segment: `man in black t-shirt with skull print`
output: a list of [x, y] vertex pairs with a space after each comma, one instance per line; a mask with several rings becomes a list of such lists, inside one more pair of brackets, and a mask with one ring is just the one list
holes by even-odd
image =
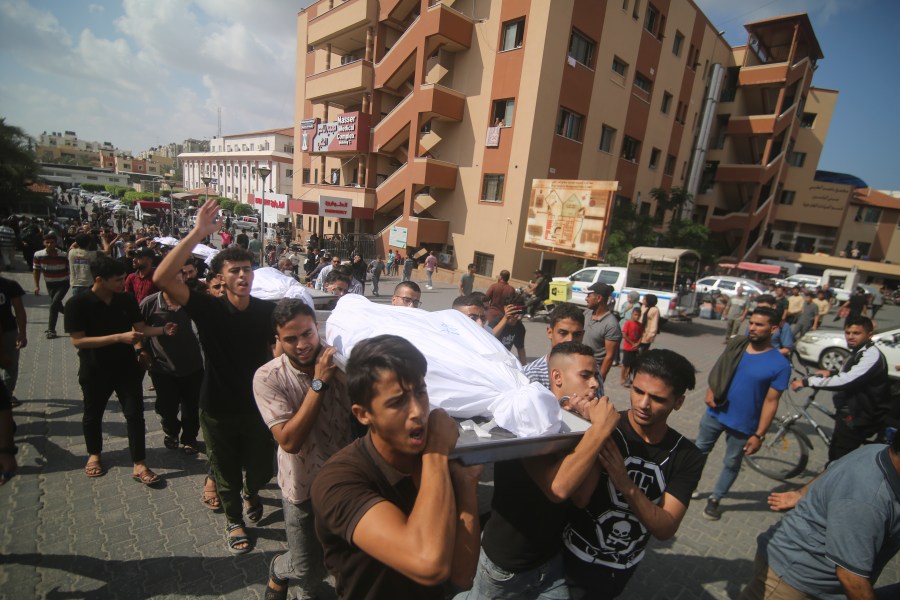
[[564, 556], [566, 577], [572, 598], [613, 599], [620, 594], [643, 557], [650, 535], [663, 540], [671, 538], [677, 531], [702, 473], [704, 457], [694, 444], [666, 424], [669, 414], [683, 405], [686, 390], [695, 388], [695, 369], [687, 359], [673, 351], [658, 349], [649, 351], [640, 356], [631, 390], [631, 409], [621, 413], [617, 428], [601, 449], [597, 462], [585, 483], [572, 498], [576, 508], [570, 511], [569, 522], [564, 532]]

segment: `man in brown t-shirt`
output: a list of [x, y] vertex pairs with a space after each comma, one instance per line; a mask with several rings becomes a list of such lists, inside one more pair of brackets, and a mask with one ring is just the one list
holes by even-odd
[[266, 363], [256, 371], [253, 382], [254, 395], [259, 412], [278, 444], [278, 482], [281, 487], [288, 552], [277, 556], [271, 561], [266, 597], [287, 598], [289, 580], [298, 584], [298, 599], [314, 598], [326, 574], [324, 567], [321, 547], [315, 536], [310, 490], [314, 477], [329, 458], [351, 441], [350, 404], [343, 375], [335, 369], [334, 360], [335, 348], [320, 343], [314, 310], [301, 300], [285, 298], [276, 305], [272, 317], [277, 339], [283, 354]]
[[515, 294], [515, 289], [509, 284], [510, 274], [509, 270], [502, 270], [499, 275], [497, 282], [491, 285], [486, 291], [486, 295], [490, 302], [487, 316], [488, 322], [493, 322], [498, 320], [503, 317], [505, 300], [509, 297]]
[[424, 356], [409, 342], [397, 336], [383, 335], [356, 344], [346, 366], [353, 415], [370, 430], [367, 436], [345, 447], [327, 462], [312, 484], [312, 498], [317, 534], [323, 546], [326, 566], [335, 577], [338, 598], [444, 598], [441, 584], [448, 580], [460, 587], [469, 588], [475, 572], [479, 549], [476, 486], [481, 467], [464, 467], [447, 459], [458, 438], [458, 425], [442, 410], [430, 411], [424, 380], [427, 365]]

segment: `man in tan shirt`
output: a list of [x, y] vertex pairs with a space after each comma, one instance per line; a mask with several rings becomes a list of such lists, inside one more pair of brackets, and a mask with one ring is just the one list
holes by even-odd
[[278, 482], [281, 489], [288, 548], [288, 552], [277, 556], [271, 561], [266, 597], [287, 598], [289, 580], [298, 582], [297, 599], [313, 598], [326, 575], [321, 548], [315, 534], [310, 492], [313, 479], [328, 458], [352, 440], [350, 403], [343, 374], [336, 370], [334, 362], [335, 349], [322, 343], [319, 337], [313, 309], [299, 299], [284, 299], [278, 303], [273, 313], [276, 337], [283, 354], [265, 364], [256, 371], [253, 383], [254, 396], [261, 415], [278, 443]]

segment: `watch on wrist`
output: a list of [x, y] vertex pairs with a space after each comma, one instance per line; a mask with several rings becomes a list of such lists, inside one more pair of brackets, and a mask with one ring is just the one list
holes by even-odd
[[754, 433], [751, 434], [750, 437], [756, 437], [761, 443], [764, 439], [764, 436], [761, 436], [754, 432]]
[[319, 393], [328, 389], [328, 384], [320, 379], [316, 378], [311, 381], [311, 387], [315, 392]]

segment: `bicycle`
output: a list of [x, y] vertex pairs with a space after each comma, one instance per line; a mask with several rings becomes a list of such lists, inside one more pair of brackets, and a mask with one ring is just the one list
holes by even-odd
[[[808, 410], [811, 406], [833, 420], [836, 416], [835, 412], [816, 402], [815, 398], [821, 390], [804, 388], [810, 394], [801, 405], [793, 399], [803, 390], [794, 391], [786, 390], [781, 398], [793, 409], [789, 413], [775, 418], [766, 437], [758, 452], [745, 458], [749, 466], [756, 471], [775, 480], [784, 481], [803, 473], [809, 461], [809, 452], [813, 447], [813, 443], [807, 435], [795, 427], [802, 417], [811, 425], [827, 447], [831, 442], [831, 438]], [[811, 374], [808, 369], [795, 365], [795, 354], [791, 355], [792, 377], [804, 378]]]

